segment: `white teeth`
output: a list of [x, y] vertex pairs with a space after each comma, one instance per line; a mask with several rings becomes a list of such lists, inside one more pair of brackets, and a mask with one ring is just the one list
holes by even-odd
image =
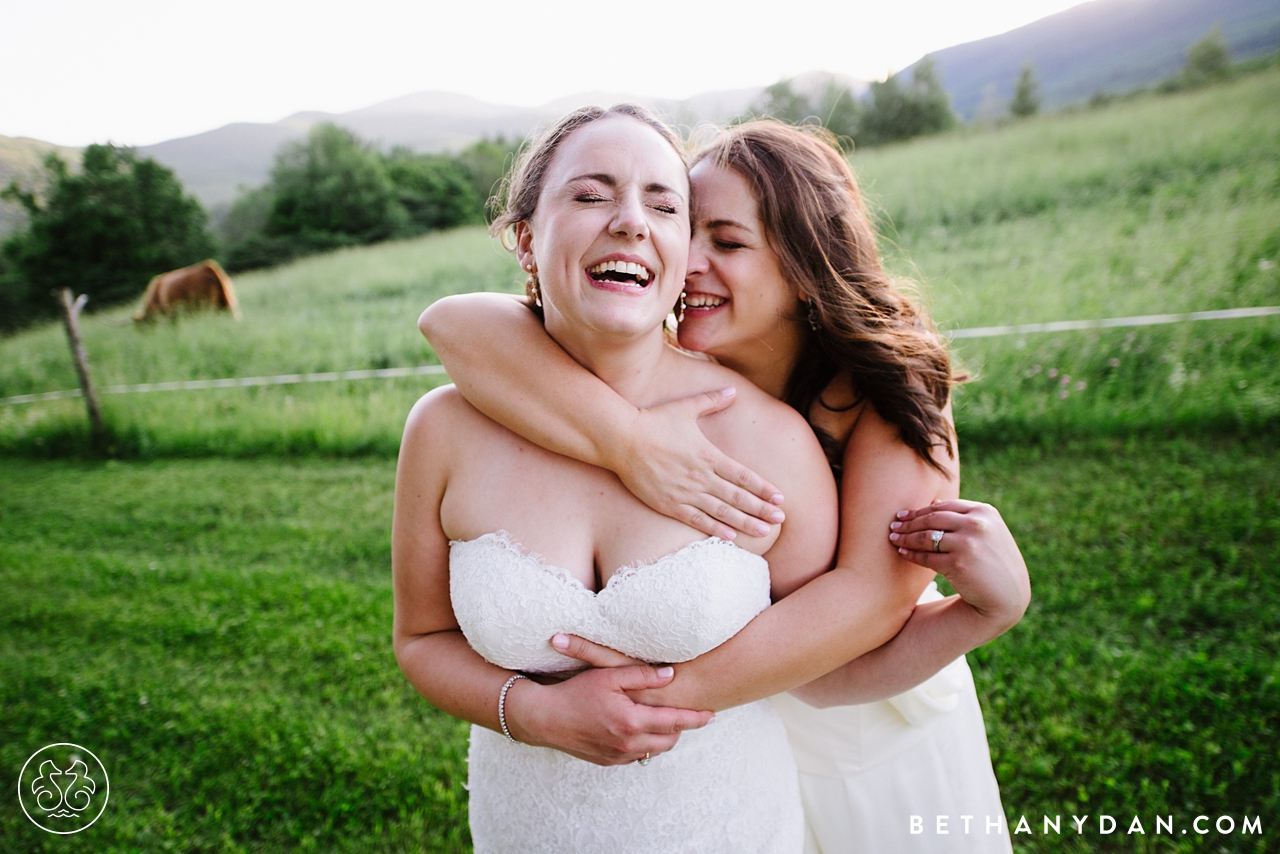
[[638, 282], [647, 282], [652, 274], [647, 268], [640, 264], [622, 261], [606, 261], [591, 268], [588, 272], [594, 274], [599, 274], [607, 272], [617, 272], [635, 276]]
[[685, 308], [692, 308], [717, 307], [728, 301], [724, 298], [704, 294], [686, 296], [685, 301]]

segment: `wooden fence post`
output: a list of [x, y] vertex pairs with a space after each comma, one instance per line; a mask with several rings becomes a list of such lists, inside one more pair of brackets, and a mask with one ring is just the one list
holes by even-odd
[[71, 289], [65, 287], [60, 291], [51, 292], [58, 298], [63, 311], [63, 317], [83, 395], [86, 401], [91, 427], [91, 436], [95, 447], [100, 445], [105, 433], [98, 400], [91, 380], [87, 355], [81, 339], [78, 323], [78, 318], [82, 309], [88, 298], [87, 294], [82, 294], [73, 301]]

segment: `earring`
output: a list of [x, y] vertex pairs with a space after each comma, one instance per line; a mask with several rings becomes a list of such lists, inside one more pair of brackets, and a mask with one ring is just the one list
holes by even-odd
[[682, 291], [677, 302], [675, 314], [677, 322], [683, 322], [686, 306], [686, 295], [684, 291]]
[[821, 327], [819, 312], [815, 300], [807, 300], [808, 310], [807, 314], [808, 318], [808, 323], [813, 331], [819, 331]]
[[540, 307], [542, 306], [538, 279], [535, 265], [531, 263], [524, 265], [529, 274], [525, 284], [527, 295], [532, 299], [535, 306]]

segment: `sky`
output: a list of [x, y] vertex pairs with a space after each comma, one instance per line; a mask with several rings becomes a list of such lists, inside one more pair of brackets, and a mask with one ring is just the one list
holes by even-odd
[[340, 113], [422, 90], [452, 91], [500, 104], [534, 106], [583, 91], [605, 91], [660, 98], [682, 98], [708, 91], [764, 85], [817, 68], [870, 81], [902, 68], [931, 51], [1001, 33], [1078, 4], [1078, 0], [890, 0], [788, 0], [781, 2], [670, 0], [612, 3], [602, 0], [365, 0], [359, 3], [328, 0], [2, 0], [0, 12], [0, 135], [31, 137], [74, 147], [96, 142], [143, 145], [206, 131], [230, 122], [273, 122], [304, 109]]

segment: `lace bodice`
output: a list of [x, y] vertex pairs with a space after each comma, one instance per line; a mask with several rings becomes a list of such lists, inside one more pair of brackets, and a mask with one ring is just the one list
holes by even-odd
[[[499, 733], [473, 725], [469, 754], [469, 813], [475, 854], [593, 854], [616, 851], [631, 854], [800, 854], [804, 837], [797, 774], [780, 720], [766, 701], [724, 710], [705, 728], [683, 733], [673, 750], [654, 756], [648, 765], [597, 766], [548, 748], [512, 743]], [[693, 658], [727, 640], [770, 603], [768, 565], [762, 558], [717, 538], [694, 542], [651, 563], [619, 570], [597, 594], [563, 570], [546, 564], [500, 532], [450, 544], [450, 588], [455, 616], [470, 645], [486, 659], [505, 668], [546, 672], [564, 671], [581, 666], [549, 646], [553, 633], [571, 632], [647, 661], [679, 662]]]
[[770, 604], [768, 565], [763, 558], [716, 537], [694, 542], [653, 562], [618, 570], [599, 593], [593, 592], [566, 571], [544, 563], [537, 555], [527, 553], [503, 531], [468, 541], [452, 541], [450, 556], [450, 590], [455, 616], [470, 645], [487, 660], [505, 668], [533, 672], [560, 672], [582, 668], [581, 662], [555, 652], [549, 641], [557, 631], [575, 634], [648, 662], [680, 662], [690, 660], [726, 641]]

